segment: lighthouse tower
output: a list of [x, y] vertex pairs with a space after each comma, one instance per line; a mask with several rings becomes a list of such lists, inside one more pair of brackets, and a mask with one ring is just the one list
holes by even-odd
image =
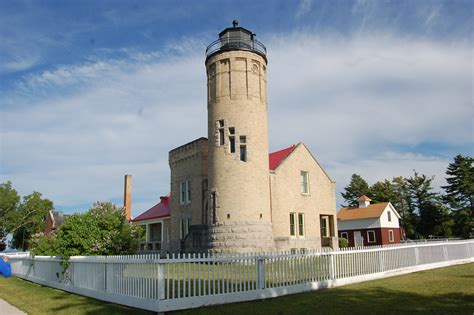
[[266, 50], [251, 31], [238, 26], [238, 22], [233, 20], [233, 27], [227, 28], [219, 34], [219, 39], [209, 45], [206, 51], [206, 65], [208, 84], [208, 137], [209, 141], [208, 162], [209, 211], [207, 220], [209, 229], [210, 250], [214, 252], [251, 252], [273, 250], [275, 246], [272, 233], [270, 204], [267, 109], [266, 78], [267, 65]]

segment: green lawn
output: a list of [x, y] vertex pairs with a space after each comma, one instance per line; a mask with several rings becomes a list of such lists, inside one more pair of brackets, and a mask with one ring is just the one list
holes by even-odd
[[468, 264], [437, 269], [373, 281], [326, 290], [322, 290], [306, 293], [286, 296], [267, 300], [224, 305], [185, 311], [175, 313], [186, 314], [326, 314], [463, 314], [474, 314], [474, 264]]
[[[438, 269], [396, 277], [379, 280], [327, 290], [322, 290], [260, 301], [224, 305], [185, 311], [175, 313], [190, 314], [342, 314], [372, 314], [376, 313], [399, 314], [411, 314], [415, 313], [430, 314], [474, 314], [474, 264], [468, 264]], [[15, 278], [4, 279], [0, 277], [0, 297], [30, 314], [151, 314], [144, 311], [122, 307], [48, 288]]]
[[6, 279], [0, 276], [0, 298], [1, 298], [29, 314], [69, 314], [67, 315], [83, 314], [154, 314], [149, 312], [125, 307], [92, 299], [39, 285], [28, 281], [12, 277]]

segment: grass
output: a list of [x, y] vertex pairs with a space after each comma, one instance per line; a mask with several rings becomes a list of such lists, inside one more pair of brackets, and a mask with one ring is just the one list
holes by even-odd
[[467, 264], [444, 268], [436, 269], [395, 277], [378, 280], [331, 289], [287, 296], [260, 301], [230, 304], [177, 312], [176, 314], [310, 314], [474, 314], [474, 264]]
[[[467, 264], [445, 268], [437, 269], [331, 289], [287, 296], [267, 300], [223, 305], [179, 312], [175, 314], [329, 314], [377, 314], [381, 313], [396, 314], [474, 314], [474, 264]], [[45, 287], [16, 278], [0, 278], [0, 297], [30, 314], [152, 314], [148, 312], [119, 306]]]
[[7, 278], [0, 277], [0, 298], [15, 306], [29, 314], [67, 314], [69, 315], [82, 314], [154, 314], [153, 313], [145, 311], [121, 306], [73, 294], [43, 286], [27, 281], [13, 277]]

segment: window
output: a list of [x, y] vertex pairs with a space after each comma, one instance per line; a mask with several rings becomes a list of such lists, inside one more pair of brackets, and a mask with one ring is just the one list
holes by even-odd
[[309, 194], [309, 173], [305, 171], [301, 171], [300, 178], [301, 176], [301, 193], [304, 194]]
[[294, 236], [296, 235], [295, 226], [295, 219], [296, 213], [290, 213], [290, 236]]
[[387, 213], [388, 217], [388, 221], [391, 222], [392, 221], [391, 218], [391, 213], [389, 210]]
[[229, 136], [229, 147], [230, 153], [235, 153], [235, 137], [233, 136]]
[[180, 239], [182, 240], [188, 235], [189, 231], [189, 227], [191, 224], [191, 219], [189, 218], [185, 218], [180, 220]]
[[219, 144], [220, 145], [224, 145], [225, 142], [224, 137], [224, 120], [219, 120], [218, 122]]
[[321, 216], [320, 218], [321, 236], [322, 237], [329, 237], [328, 216]]
[[246, 136], [240, 136], [240, 160], [246, 162], [247, 160], [246, 140]]
[[348, 232], [341, 232], [341, 238], [346, 238], [344, 239], [348, 240]]
[[180, 204], [186, 204], [191, 202], [191, 180], [186, 180], [188, 181], [184, 181], [180, 182]]
[[229, 127], [229, 135], [230, 133], [229, 140], [229, 149], [230, 153], [235, 153], [236, 150], [235, 145], [235, 128], [233, 127]]
[[368, 231], [367, 234], [368, 239], [368, 243], [374, 243], [376, 242], [375, 233], [374, 231]]
[[161, 223], [155, 223], [149, 225], [149, 236], [148, 241], [150, 242], [161, 241], [162, 225]]
[[389, 236], [389, 242], [394, 242], [394, 235], [393, 230], [388, 230]]
[[299, 236], [303, 236], [305, 235], [304, 218], [304, 213], [298, 213], [298, 234]]

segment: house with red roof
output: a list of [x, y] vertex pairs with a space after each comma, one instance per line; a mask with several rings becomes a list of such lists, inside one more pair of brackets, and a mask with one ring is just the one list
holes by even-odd
[[358, 207], [344, 207], [339, 210], [337, 216], [339, 237], [347, 239], [350, 247], [368, 246], [375, 245], [386, 245], [399, 243], [402, 235], [399, 222], [400, 216], [394, 207], [390, 202], [386, 202], [371, 204], [371, 199], [363, 194], [358, 199]]
[[143, 252], [152, 252], [169, 251], [170, 212], [169, 201], [169, 195], [160, 197], [160, 202], [142, 213], [131, 221], [135, 224], [145, 226], [146, 235], [145, 238], [145, 242], [139, 244], [139, 250]]

